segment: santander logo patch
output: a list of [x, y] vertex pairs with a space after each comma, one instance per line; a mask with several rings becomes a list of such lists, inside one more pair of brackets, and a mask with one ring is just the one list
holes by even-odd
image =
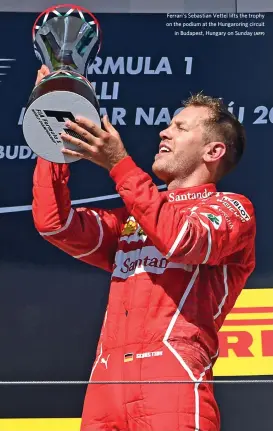
[[177, 263], [170, 262], [153, 246], [147, 246], [140, 249], [133, 250], [126, 253], [120, 250], [116, 253], [115, 262], [115, 268], [113, 272], [113, 277], [116, 277], [124, 279], [144, 272], [156, 274], [160, 274], [164, 273], [166, 269], [175, 268], [180, 268], [186, 271], [192, 271], [192, 265], [188, 265]]
[[190, 193], [190, 192], [182, 194], [176, 194], [175, 192], [171, 192], [169, 195], [168, 200], [169, 202], [182, 201], [192, 200], [199, 199], [203, 199], [207, 198], [213, 194], [213, 192], [208, 192], [206, 188], [203, 192], [199, 192], [193, 193], [195, 192]]

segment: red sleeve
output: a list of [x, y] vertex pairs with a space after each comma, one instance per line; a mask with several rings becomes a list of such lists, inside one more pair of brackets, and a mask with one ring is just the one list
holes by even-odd
[[[116, 183], [116, 187], [126, 206], [128, 211], [138, 222], [159, 251], [171, 261], [189, 264], [205, 264], [216, 265], [228, 258], [235, 255], [237, 251], [253, 246], [255, 235], [255, 218], [252, 204], [244, 197], [240, 195], [240, 202], [235, 194], [228, 194], [216, 193], [206, 199], [198, 201], [195, 207], [187, 209], [182, 208], [169, 202], [166, 195], [159, 193], [150, 176], [137, 167], [131, 158], [127, 157], [117, 164], [110, 173], [111, 176]], [[240, 210], [236, 211], [236, 206], [240, 205]]]
[[78, 259], [106, 270], [111, 271], [123, 222], [126, 220], [127, 212], [125, 208], [111, 210], [107, 210], [91, 208], [71, 208], [70, 193], [68, 188], [69, 172], [69, 165], [65, 164], [54, 164], [38, 158], [34, 174], [33, 195], [33, 201], [32, 210], [34, 222], [36, 228], [43, 238], [67, 253]]

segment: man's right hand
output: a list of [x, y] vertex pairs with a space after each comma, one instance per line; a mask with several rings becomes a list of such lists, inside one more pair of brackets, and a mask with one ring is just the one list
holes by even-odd
[[50, 74], [50, 71], [48, 67], [44, 65], [42, 65], [42, 66], [38, 71], [36, 80], [35, 85], [38, 85], [42, 79], [46, 76]]

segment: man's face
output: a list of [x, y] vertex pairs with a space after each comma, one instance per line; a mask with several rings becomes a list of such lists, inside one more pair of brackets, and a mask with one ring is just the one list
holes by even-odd
[[203, 156], [205, 149], [205, 143], [204, 136], [205, 128], [204, 121], [209, 119], [210, 113], [209, 109], [205, 107], [192, 107], [185, 108], [173, 118], [171, 123], [168, 128], [160, 132], [161, 141], [158, 154], [156, 154], [152, 169], [155, 175], [167, 184], [176, 179], [182, 179], [187, 177], [195, 171], [203, 162]]

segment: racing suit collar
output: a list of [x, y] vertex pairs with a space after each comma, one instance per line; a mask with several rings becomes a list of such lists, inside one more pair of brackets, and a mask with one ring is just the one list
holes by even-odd
[[181, 188], [173, 190], [167, 191], [166, 193], [168, 197], [168, 201], [171, 202], [180, 202], [191, 201], [208, 198], [211, 195], [217, 191], [216, 188], [215, 184], [211, 183], [207, 183], [209, 184], [205, 184], [197, 186], [186, 188]]

